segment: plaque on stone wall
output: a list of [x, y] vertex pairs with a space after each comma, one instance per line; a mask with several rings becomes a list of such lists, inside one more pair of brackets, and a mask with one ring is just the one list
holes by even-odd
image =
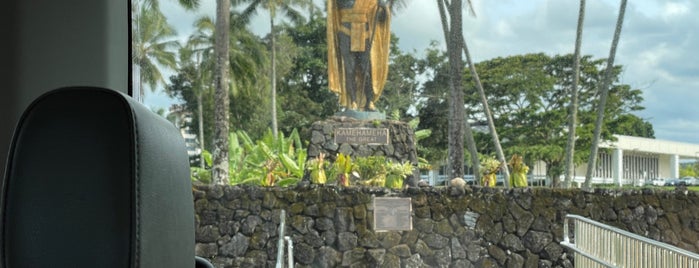
[[336, 144], [344, 143], [353, 144], [383, 145], [389, 144], [389, 130], [386, 128], [338, 128], [334, 130], [334, 140]]
[[374, 231], [395, 231], [412, 230], [412, 213], [411, 198], [385, 197], [373, 197]]

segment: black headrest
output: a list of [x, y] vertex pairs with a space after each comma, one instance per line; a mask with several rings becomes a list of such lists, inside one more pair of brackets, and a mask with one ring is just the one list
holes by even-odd
[[183, 138], [173, 125], [122, 93], [101, 88], [73, 87], [55, 90], [41, 96], [30, 105], [21, 118], [15, 132], [8, 157], [1, 195], [0, 250], [0, 267], [194, 267], [194, 220], [193, 203], [187, 156]]

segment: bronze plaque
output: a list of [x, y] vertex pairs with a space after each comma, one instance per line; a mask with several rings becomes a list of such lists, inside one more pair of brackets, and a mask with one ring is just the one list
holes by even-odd
[[412, 213], [411, 198], [383, 197], [373, 197], [374, 229], [376, 231], [395, 231], [412, 230]]
[[334, 139], [337, 144], [343, 143], [354, 144], [384, 145], [389, 144], [389, 130], [386, 128], [338, 128], [334, 130]]

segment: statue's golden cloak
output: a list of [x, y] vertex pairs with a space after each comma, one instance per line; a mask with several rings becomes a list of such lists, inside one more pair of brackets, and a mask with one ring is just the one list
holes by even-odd
[[[354, 11], [360, 11], [366, 14], [366, 20], [368, 21], [370, 34], [373, 30], [373, 37], [370, 36], [371, 48], [370, 55], [371, 75], [373, 81], [366, 81], [372, 83], [373, 93], [373, 102], [377, 101], [381, 94], [387, 78], [388, 72], [388, 61], [390, 41], [390, 11], [386, 10], [385, 19], [381, 20], [377, 20], [377, 13], [378, 5], [377, 0], [356, 0]], [[328, 57], [328, 71], [329, 87], [331, 91], [338, 94], [340, 105], [348, 108], [352, 107], [350, 96], [346, 88], [344, 66], [343, 59], [339, 52], [339, 43], [337, 39], [337, 34], [342, 31], [347, 32], [347, 27], [341, 27], [341, 22], [343, 21], [342, 14], [335, 6], [335, 0], [327, 0], [327, 35]], [[363, 88], [356, 90], [356, 98], [357, 106], [361, 109], [366, 107], [366, 98]], [[348, 17], [343, 19], [347, 21]]]

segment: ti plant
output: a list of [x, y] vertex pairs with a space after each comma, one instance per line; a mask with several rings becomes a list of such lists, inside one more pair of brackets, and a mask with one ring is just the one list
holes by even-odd
[[527, 179], [527, 175], [529, 168], [523, 161], [523, 157], [514, 153], [508, 164], [512, 173], [510, 177], [510, 185], [514, 187], [528, 187]]
[[346, 187], [350, 185], [350, 175], [353, 170], [355, 166], [350, 156], [339, 153], [336, 158], [335, 162], [331, 165], [330, 176], [331, 180], [336, 181], [337, 185], [344, 186]]
[[496, 173], [501, 169], [502, 163], [493, 157], [486, 157], [481, 160], [481, 164], [480, 169], [482, 173], [481, 180], [481, 185], [488, 187], [494, 187], [496, 184]]
[[358, 172], [362, 185], [383, 187], [385, 184], [387, 172], [386, 163], [385, 157], [381, 156], [371, 156], [367, 157], [359, 157], [355, 159], [356, 165], [356, 171]]
[[402, 189], [404, 180], [407, 176], [412, 175], [413, 169], [413, 165], [408, 162], [402, 164], [398, 163], [394, 163], [389, 161], [387, 164], [387, 172], [385, 186], [390, 188], [397, 189]]
[[325, 170], [326, 169], [325, 154], [321, 152], [318, 157], [313, 159], [309, 160], [306, 166], [310, 173], [311, 182], [317, 184], [325, 184], [327, 181]]

